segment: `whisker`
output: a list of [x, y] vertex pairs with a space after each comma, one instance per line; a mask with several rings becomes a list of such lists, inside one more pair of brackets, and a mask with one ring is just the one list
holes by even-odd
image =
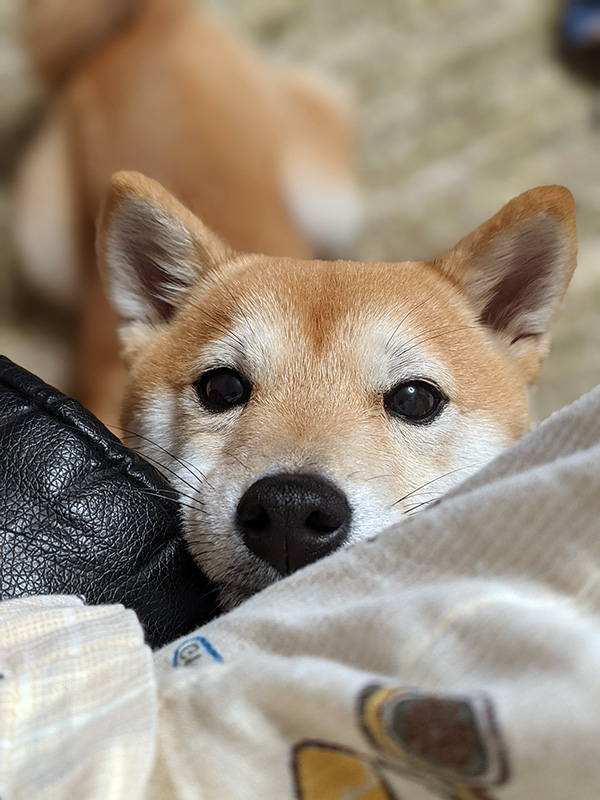
[[187, 481], [182, 477], [174, 470], [159, 460], [151, 456], [144, 452], [143, 457], [157, 466], [161, 470], [165, 470], [179, 480], [186, 486], [193, 491], [196, 491], [196, 487]]
[[352, 480], [355, 476], [360, 475], [360, 470], [355, 470], [350, 473], [346, 474], [344, 480], [348, 481]]
[[448, 476], [464, 470], [478, 467], [481, 465], [476, 463], [474, 464], [466, 465], [447, 472], [432, 479], [410, 491], [402, 497], [393, 503], [391, 507], [393, 507], [397, 505], [428, 486]]
[[[447, 326], [440, 328], [431, 329], [423, 332], [420, 338], [417, 338], [411, 341], [410, 345], [396, 354], [399, 359], [417, 347], [451, 333], [470, 329], [477, 330], [479, 326], [473, 325], [462, 325], [460, 326]], [[431, 336], [427, 336], [427, 334], [435, 332], [436, 335]]]
[[[195, 495], [191, 495], [181, 491], [180, 489], [172, 488], [173, 494], [172, 499], [176, 500], [176, 501], [180, 498], [184, 498], [190, 501], [195, 504], [197, 504], [199, 508], [203, 508], [205, 504], [202, 500]], [[165, 497], [170, 497], [170, 495], [165, 493]], [[147, 491], [152, 491], [151, 489]]]
[[410, 315], [423, 306], [431, 301], [436, 295], [434, 293], [424, 300], [412, 307], [404, 316], [397, 325], [392, 333], [386, 342], [386, 349], [389, 347], [393, 339], [402, 325]]
[[182, 466], [187, 469], [195, 480], [206, 482], [210, 487], [214, 489], [208, 482], [207, 477], [199, 470], [194, 465], [194, 469], [192, 469], [189, 462], [175, 455], [158, 443], [148, 437], [142, 435], [137, 432], [118, 426], [114, 426], [116, 429], [126, 433], [131, 437], [136, 437], [145, 441], [156, 447], [180, 464]]
[[418, 509], [422, 507], [433, 503], [440, 499], [438, 496], [434, 498], [430, 499], [414, 505], [404, 511], [404, 514], [409, 515], [413, 513]]
[[394, 474], [390, 473], [384, 473], [386, 474], [377, 475], [369, 477], [364, 479], [365, 482], [367, 482], [375, 480], [381, 480], [385, 478], [392, 478], [396, 477]]
[[196, 504], [200, 508], [204, 506], [204, 502], [196, 496], [190, 495], [175, 488], [162, 489], [158, 488], [135, 487], [131, 487], [132, 489], [141, 493], [153, 494], [156, 496], [160, 496], [177, 502], [180, 498], [184, 498]]
[[207, 513], [205, 509], [198, 504], [183, 503], [177, 496], [172, 496], [169, 494], [165, 494], [159, 491], [154, 491], [147, 489], [132, 487], [131, 491], [135, 491], [142, 495], [156, 497], [163, 499], [174, 501], [180, 507], [189, 509], [203, 514]]
[[250, 472], [250, 468], [236, 455], [228, 449], [223, 451], [223, 456], [226, 458], [231, 458], [237, 462], [242, 468], [248, 472]]

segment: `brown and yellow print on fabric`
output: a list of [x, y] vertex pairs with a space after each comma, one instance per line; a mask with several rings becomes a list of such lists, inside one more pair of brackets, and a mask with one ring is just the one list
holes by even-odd
[[391, 791], [381, 774], [377, 764], [368, 760], [358, 752], [323, 742], [313, 741], [305, 741], [296, 746], [293, 753], [293, 767], [297, 800], [337, 800], [350, 797], [354, 800], [400, 800]]
[[360, 729], [376, 753], [359, 752], [336, 743], [308, 740], [298, 743], [292, 751], [292, 765], [297, 800], [404, 800], [407, 787], [418, 785], [430, 796], [450, 800], [495, 800], [489, 789], [507, 782], [508, 776], [506, 751], [496, 722], [491, 701], [484, 695], [459, 696], [434, 694], [391, 686], [369, 685], [358, 695], [357, 718]]
[[487, 793], [487, 788], [505, 783], [508, 777], [506, 749], [501, 738], [490, 699], [483, 695], [460, 696], [425, 693], [418, 690], [371, 685], [360, 694], [358, 705], [358, 719], [365, 736], [391, 769], [406, 774], [447, 800], [479, 800], [492, 797]]

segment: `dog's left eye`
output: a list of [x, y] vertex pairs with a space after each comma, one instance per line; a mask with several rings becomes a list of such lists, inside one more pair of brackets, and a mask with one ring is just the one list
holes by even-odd
[[249, 382], [236, 370], [229, 368], [220, 368], [203, 373], [193, 385], [201, 403], [208, 409], [212, 411], [223, 411], [235, 406], [246, 403], [250, 396], [252, 388]]
[[427, 423], [440, 413], [447, 399], [438, 388], [424, 381], [416, 380], [400, 384], [385, 395], [383, 399], [386, 409], [394, 415], [412, 423]]

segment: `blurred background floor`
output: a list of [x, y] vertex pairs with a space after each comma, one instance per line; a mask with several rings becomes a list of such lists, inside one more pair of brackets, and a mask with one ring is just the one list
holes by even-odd
[[[560, 4], [535, 0], [456, 0], [451, 4], [433, 0], [348, 0], [326, 3], [321, 0], [206, 0], [202, 6], [259, 42], [276, 59], [313, 68], [337, 78], [355, 97], [360, 131], [360, 168], [365, 191], [366, 223], [354, 255], [358, 260], [422, 260], [440, 254], [517, 194], [538, 184], [561, 183], [569, 187], [576, 198], [580, 243], [579, 265], [554, 335], [553, 346], [534, 399], [536, 414], [540, 419], [600, 383], [600, 128], [592, 126], [594, 91], [573, 79], [552, 56], [553, 30]], [[68, 325], [21, 301], [11, 237], [11, 175], [23, 142], [39, 114], [45, 93], [31, 74], [17, 38], [18, 0], [0, 0], [0, 350], [52, 383], [63, 386], [69, 360]]]

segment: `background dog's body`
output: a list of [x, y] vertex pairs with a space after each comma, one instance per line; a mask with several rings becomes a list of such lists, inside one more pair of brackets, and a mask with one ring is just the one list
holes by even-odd
[[427, 504], [497, 454], [529, 429], [527, 389], [536, 381], [549, 344], [549, 331], [575, 265], [576, 245], [573, 203], [568, 190], [550, 186], [522, 194], [442, 257], [430, 263], [374, 264], [313, 261], [240, 254], [226, 246], [157, 184], [137, 174], [116, 175], [99, 230], [99, 253], [114, 304], [123, 320], [122, 338], [130, 375], [124, 408], [124, 425], [137, 433], [136, 446], [166, 467], [181, 494], [187, 538], [192, 551], [209, 576], [220, 586], [223, 604], [232, 605], [281, 576], [342, 545], [367, 536]]
[[23, 267], [30, 280], [45, 295], [64, 305], [83, 304], [80, 362], [80, 398], [105, 421], [114, 422], [122, 378], [117, 356], [115, 321], [98, 282], [93, 253], [93, 227], [112, 172], [135, 168], [157, 179], [236, 248], [270, 254], [308, 257], [316, 251], [328, 254], [344, 251], [357, 228], [360, 212], [353, 162], [353, 128], [344, 102], [327, 86], [266, 62], [237, 37], [196, 15], [189, 0], [78, 0], [76, 11], [68, 0], [29, 1], [25, 10], [26, 38], [38, 68], [47, 79], [61, 86], [53, 111], [24, 159], [18, 182], [17, 232]]

